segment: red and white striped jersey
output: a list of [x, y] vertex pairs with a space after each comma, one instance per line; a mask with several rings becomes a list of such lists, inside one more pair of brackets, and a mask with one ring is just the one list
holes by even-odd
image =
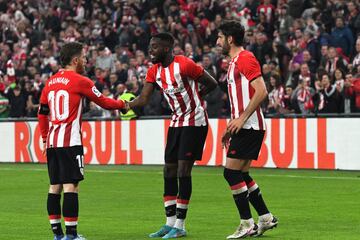
[[258, 6], [257, 10], [258, 16], [260, 13], [264, 13], [266, 17], [266, 21], [269, 23], [270, 23], [274, 20], [273, 19], [276, 9], [272, 4], [268, 4], [268, 5], [263, 4]]
[[[97, 89], [91, 80], [73, 71], [67, 70], [60, 70], [60, 71], [48, 79], [41, 95], [39, 113], [38, 115], [40, 128], [43, 139], [47, 141], [47, 148], [68, 147], [82, 145], [81, 132], [82, 98], [86, 97], [100, 106], [106, 109], [120, 109], [124, 107], [124, 102], [104, 97]], [[45, 106], [49, 110], [44, 112], [40, 109]], [[47, 119], [47, 112], [51, 113]]]
[[285, 93], [284, 88], [283, 86], [278, 86], [280, 87], [275, 87], [269, 92], [268, 96], [269, 102], [273, 105], [275, 105], [277, 102], [281, 107], [285, 107], [284, 101], [284, 97]]
[[[262, 75], [261, 74], [260, 66], [254, 55], [250, 52], [246, 50], [240, 52], [238, 56], [234, 57], [231, 61], [229, 65], [227, 76], [228, 84], [228, 91], [230, 100], [231, 110], [231, 119], [238, 118], [245, 110], [254, 94], [255, 90], [251, 85], [251, 81]], [[265, 123], [263, 114], [259, 105], [258, 107], [242, 127], [246, 129], [265, 130]]]
[[146, 81], [150, 83], [157, 83], [162, 90], [163, 95], [169, 104], [172, 111], [172, 120], [170, 125], [171, 127], [194, 126], [207, 126], [207, 115], [205, 110], [203, 101], [199, 94], [199, 86], [197, 79], [203, 74], [204, 69], [185, 56], [177, 55], [169, 66], [164, 68], [159, 64], [154, 65], [147, 71]]

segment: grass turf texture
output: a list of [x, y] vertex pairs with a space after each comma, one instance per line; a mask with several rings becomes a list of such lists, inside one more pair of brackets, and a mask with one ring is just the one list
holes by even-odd
[[[279, 219], [279, 227], [266, 233], [259, 239], [359, 239], [360, 233], [360, 172], [268, 169], [253, 169], [252, 175], [259, 185], [270, 209]], [[164, 223], [164, 212], [162, 200], [162, 166], [86, 166], [85, 179], [80, 186], [80, 214], [78, 231], [90, 240], [141, 239], [148, 239], [147, 235], [156, 230]], [[46, 165], [32, 164], [0, 164], [0, 239], [53, 239], [47, 218], [46, 205], [48, 180]], [[222, 168], [214, 167], [195, 167], [193, 171], [193, 191], [186, 226], [188, 233], [187, 239], [197, 239], [216, 240], [223, 239], [234, 231], [239, 222], [238, 215], [229, 188], [222, 176]], [[252, 209], [253, 214], [257, 220], [256, 212]]]

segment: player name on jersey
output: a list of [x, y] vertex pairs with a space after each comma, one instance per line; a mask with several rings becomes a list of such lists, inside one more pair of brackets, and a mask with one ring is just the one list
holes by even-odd
[[55, 78], [54, 78], [50, 80], [49, 79], [48, 85], [51, 86], [51, 85], [60, 83], [66, 85], [68, 84], [70, 80], [66, 78], [62, 77], [57, 77]]

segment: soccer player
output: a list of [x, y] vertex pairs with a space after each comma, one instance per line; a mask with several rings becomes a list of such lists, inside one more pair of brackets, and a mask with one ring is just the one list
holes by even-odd
[[[82, 101], [84, 97], [89, 99], [105, 109], [121, 109], [125, 108], [125, 102], [121, 100], [119, 101], [104, 97], [97, 89], [91, 80], [81, 75], [85, 72], [86, 59], [84, 54], [83, 45], [78, 42], [72, 42], [64, 45], [60, 52], [60, 60], [64, 69], [60, 69], [58, 72], [48, 79], [41, 95], [38, 116], [41, 133], [47, 158], [48, 172], [50, 180], [50, 186], [47, 201], [47, 209], [52, 230], [55, 235], [54, 239], [57, 240], [61, 239], [66, 240], [75, 239], [77, 240], [86, 239], [77, 234], [78, 212], [78, 198], [79, 182], [84, 179], [83, 149], [81, 135], [81, 125]], [[60, 203], [62, 190], [64, 192], [62, 210], [66, 228], [66, 236], [64, 236], [61, 224], [61, 205]]]
[[[217, 45], [221, 47], [224, 55], [228, 55], [231, 59], [228, 70], [227, 76], [231, 110], [231, 120], [228, 124], [227, 129], [223, 136], [222, 140], [223, 146], [228, 148], [226, 163], [224, 170], [224, 176], [230, 187], [238, 210], [241, 218], [239, 226], [233, 234], [227, 237], [227, 239], [235, 239], [253, 235], [262, 235], [265, 231], [274, 227], [278, 224], [277, 220], [269, 211], [264, 201], [258, 186], [249, 174], [249, 170], [252, 160], [257, 160], [265, 132], [265, 121], [260, 106], [261, 102], [266, 98], [267, 92], [259, 64], [253, 54], [242, 47], [244, 35], [244, 28], [238, 21], [227, 21], [220, 25], [217, 42]], [[259, 215], [259, 220], [258, 225], [255, 224], [250, 211], [249, 200]]]
[[207, 135], [208, 127], [207, 113], [204, 108], [202, 97], [218, 86], [216, 80], [212, 77], [200, 66], [194, 63], [191, 59], [181, 55], [174, 56], [172, 51], [174, 42], [173, 36], [168, 33], [161, 33], [154, 35], [151, 39], [149, 49], [149, 54], [154, 65], [147, 71], [146, 80], [141, 95], [128, 104], [132, 108], [144, 106], [148, 102], [156, 84], [161, 88], [164, 96], [169, 104], [172, 111], [171, 123], [169, 128], [165, 153], [164, 180], [164, 192], [163, 196], [166, 216], [166, 223], [156, 232], [149, 235], [149, 237], [161, 237], [165, 239], [181, 237], [186, 235], [184, 225], [192, 189], [191, 173], [194, 161], [201, 160], [205, 140]]

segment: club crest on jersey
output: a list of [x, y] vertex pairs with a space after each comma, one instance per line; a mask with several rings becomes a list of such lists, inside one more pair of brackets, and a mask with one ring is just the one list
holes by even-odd
[[102, 96], [101, 95], [100, 91], [95, 87], [97, 86], [93, 86], [92, 88], [92, 92], [98, 97]]

